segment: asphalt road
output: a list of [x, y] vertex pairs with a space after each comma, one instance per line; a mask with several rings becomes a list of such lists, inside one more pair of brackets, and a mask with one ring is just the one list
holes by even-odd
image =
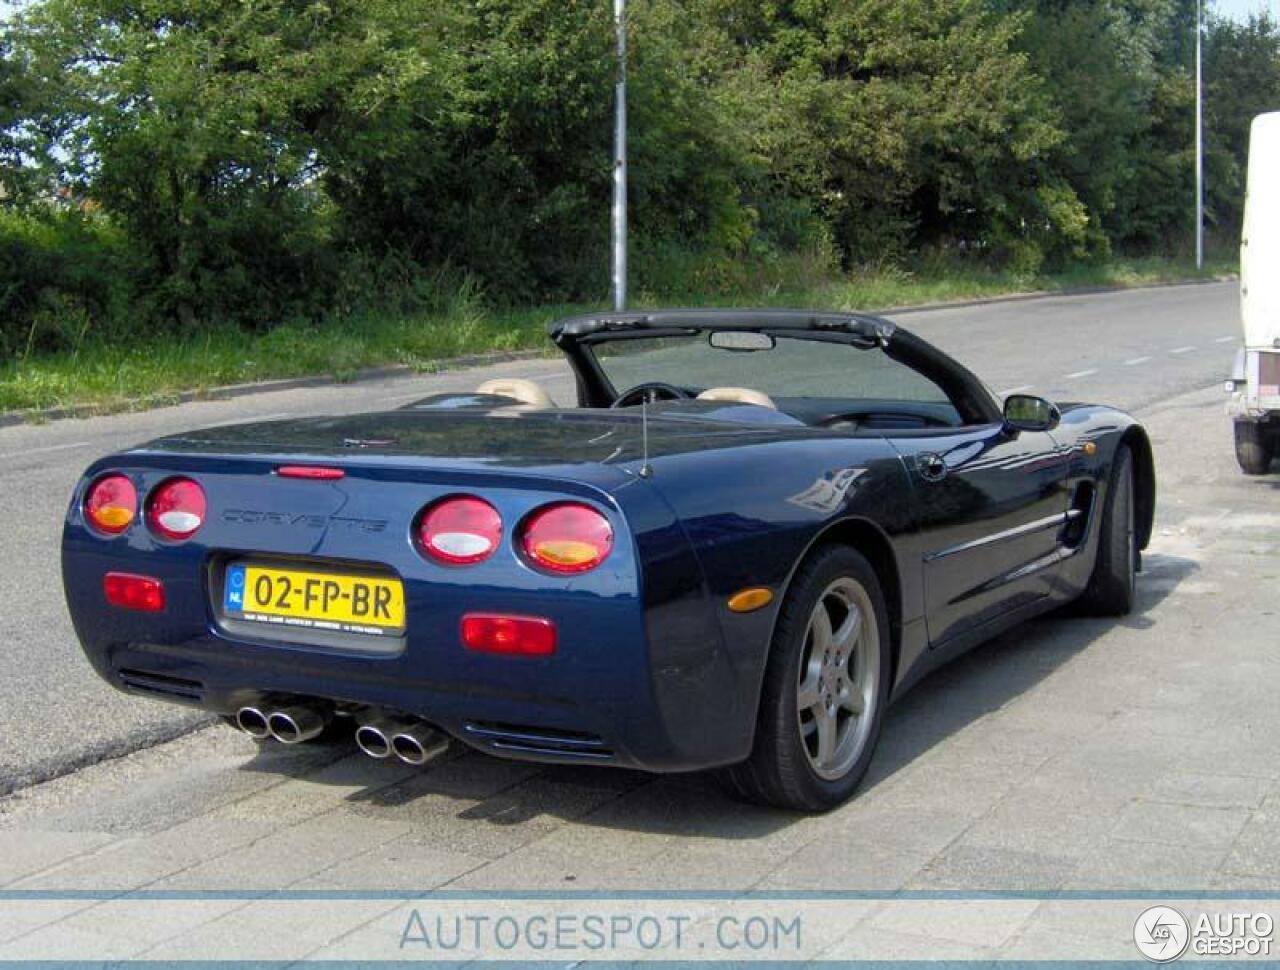
[[[469, 388], [495, 374], [538, 377], [561, 403], [573, 396], [567, 372], [556, 360], [536, 360], [470, 371], [411, 377], [353, 385], [272, 392], [221, 402], [197, 402], [147, 412], [0, 429], [0, 484], [11, 521], [0, 556], [0, 733], [7, 740], [0, 752], [0, 793], [171, 738], [202, 722], [181, 709], [119, 695], [96, 678], [80, 654], [63, 605], [58, 564], [58, 538], [68, 495], [82, 468], [96, 456], [164, 434], [220, 423], [394, 408], [431, 392]], [[1224, 378], [1239, 339], [1237, 284], [1221, 283], [1070, 297], [1049, 297], [960, 308], [904, 312], [899, 322], [956, 355], [1002, 393], [1024, 389], [1062, 400], [1096, 400], [1138, 412]], [[1220, 434], [1230, 434], [1224, 417]]]

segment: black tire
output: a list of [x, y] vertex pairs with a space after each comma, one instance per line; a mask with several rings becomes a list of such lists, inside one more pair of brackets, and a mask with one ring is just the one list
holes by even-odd
[[1237, 461], [1242, 471], [1248, 475], [1263, 475], [1269, 470], [1274, 454], [1274, 442], [1264, 434], [1264, 430], [1258, 423], [1250, 421], [1235, 421], [1234, 426], [1235, 450]]
[[1115, 454], [1101, 521], [1096, 560], [1089, 582], [1079, 604], [1085, 612], [1095, 615], [1120, 616], [1129, 614], [1134, 606], [1138, 557], [1136, 533], [1135, 484], [1134, 463], [1129, 447], [1121, 445]]
[[[841, 804], [853, 794], [871, 763], [889, 698], [891, 679], [891, 633], [884, 596], [875, 571], [861, 554], [846, 546], [823, 547], [799, 568], [783, 603], [765, 671], [752, 753], [745, 762], [718, 771], [717, 778], [736, 797], [759, 804], [806, 812], [822, 812]], [[859, 739], [849, 751], [857, 757], [838, 777], [824, 778], [813, 765], [802, 731], [798, 694], [801, 661], [805, 660], [810, 619], [833, 584], [861, 588], [871, 609], [862, 621], [875, 623], [864, 642], [860, 633], [853, 651], [870, 662], [864, 675], [871, 700], [859, 717], [869, 717], [865, 727], [854, 729]]]

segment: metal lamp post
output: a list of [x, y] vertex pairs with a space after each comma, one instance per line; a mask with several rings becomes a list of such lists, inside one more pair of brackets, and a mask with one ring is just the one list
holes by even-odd
[[625, 12], [626, 0], [614, 0], [614, 12], [617, 59], [617, 76], [615, 88], [615, 115], [612, 222], [612, 285], [613, 305], [615, 310], [625, 309], [627, 294], [627, 215], [626, 74], [626, 31]]
[[1197, 0], [1196, 15], [1195, 74], [1196, 93], [1195, 144], [1195, 217], [1196, 263], [1197, 270], [1202, 268], [1204, 255], [1203, 224], [1204, 179], [1203, 164], [1203, 90], [1202, 67], [1202, 18], [1203, 0]]

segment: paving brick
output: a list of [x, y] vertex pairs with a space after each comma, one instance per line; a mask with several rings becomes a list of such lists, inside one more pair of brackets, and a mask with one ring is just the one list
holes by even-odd
[[98, 851], [115, 841], [116, 837], [100, 832], [61, 832], [18, 830], [0, 831], [0, 885], [10, 885], [21, 879]]
[[1112, 833], [1114, 839], [1182, 846], [1207, 849], [1230, 846], [1245, 825], [1249, 817], [1249, 812], [1241, 809], [1214, 808], [1145, 800], [1134, 802], [1122, 815]]
[[240, 848], [185, 869], [156, 882], [155, 889], [227, 890], [280, 888], [314, 875], [338, 862], [405, 835], [411, 830], [408, 824], [366, 820], [354, 825], [350, 815], [331, 813], [293, 826], [277, 830]]
[[909, 888], [974, 889], [1017, 889], [1033, 891], [1048, 891], [1060, 887], [1075, 870], [1076, 860], [1070, 857], [1041, 854], [1006, 848], [957, 844], [935, 857], [908, 882]]
[[1280, 806], [1273, 807], [1269, 799], [1266, 808], [1253, 814], [1238, 835], [1221, 867], [1224, 877], [1228, 882], [1234, 877], [1249, 876], [1270, 879], [1272, 890], [1280, 883]]
[[999, 947], [1013, 937], [1029, 920], [1040, 904], [1034, 900], [966, 901], [935, 901], [896, 900], [886, 905], [865, 924], [866, 929], [945, 940], [976, 947]]
[[1224, 774], [1204, 774], [1192, 772], [1173, 772], [1159, 777], [1152, 788], [1153, 796], [1159, 800], [1215, 808], [1239, 808], [1252, 809], [1260, 806], [1271, 786], [1271, 781], [1259, 777]]
[[1168, 890], [1211, 886], [1226, 854], [1223, 848], [1210, 849], [1163, 845], [1146, 842], [1104, 841], [1083, 858], [1065, 884], [1063, 888], [1108, 890], [1135, 889]]

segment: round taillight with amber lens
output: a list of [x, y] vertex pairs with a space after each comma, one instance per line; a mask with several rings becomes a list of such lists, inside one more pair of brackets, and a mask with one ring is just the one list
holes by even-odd
[[590, 506], [577, 503], [561, 503], [544, 507], [534, 512], [525, 522], [521, 532], [521, 544], [526, 557], [536, 566], [552, 572], [569, 574], [586, 572], [601, 564], [613, 548], [613, 530], [605, 516]]
[[146, 515], [148, 523], [153, 532], [163, 538], [174, 541], [182, 541], [194, 535], [204, 523], [207, 509], [205, 494], [201, 486], [191, 479], [178, 477], [166, 480], [155, 488], [148, 499]]
[[486, 501], [472, 496], [453, 496], [437, 502], [426, 508], [420, 518], [417, 531], [418, 548], [434, 560], [450, 565], [471, 565], [489, 558], [497, 549], [501, 541], [503, 526], [499, 512]]
[[129, 477], [116, 473], [103, 476], [91, 484], [85, 495], [84, 510], [86, 518], [95, 530], [108, 535], [117, 535], [126, 530], [136, 516], [138, 500], [136, 489]]

